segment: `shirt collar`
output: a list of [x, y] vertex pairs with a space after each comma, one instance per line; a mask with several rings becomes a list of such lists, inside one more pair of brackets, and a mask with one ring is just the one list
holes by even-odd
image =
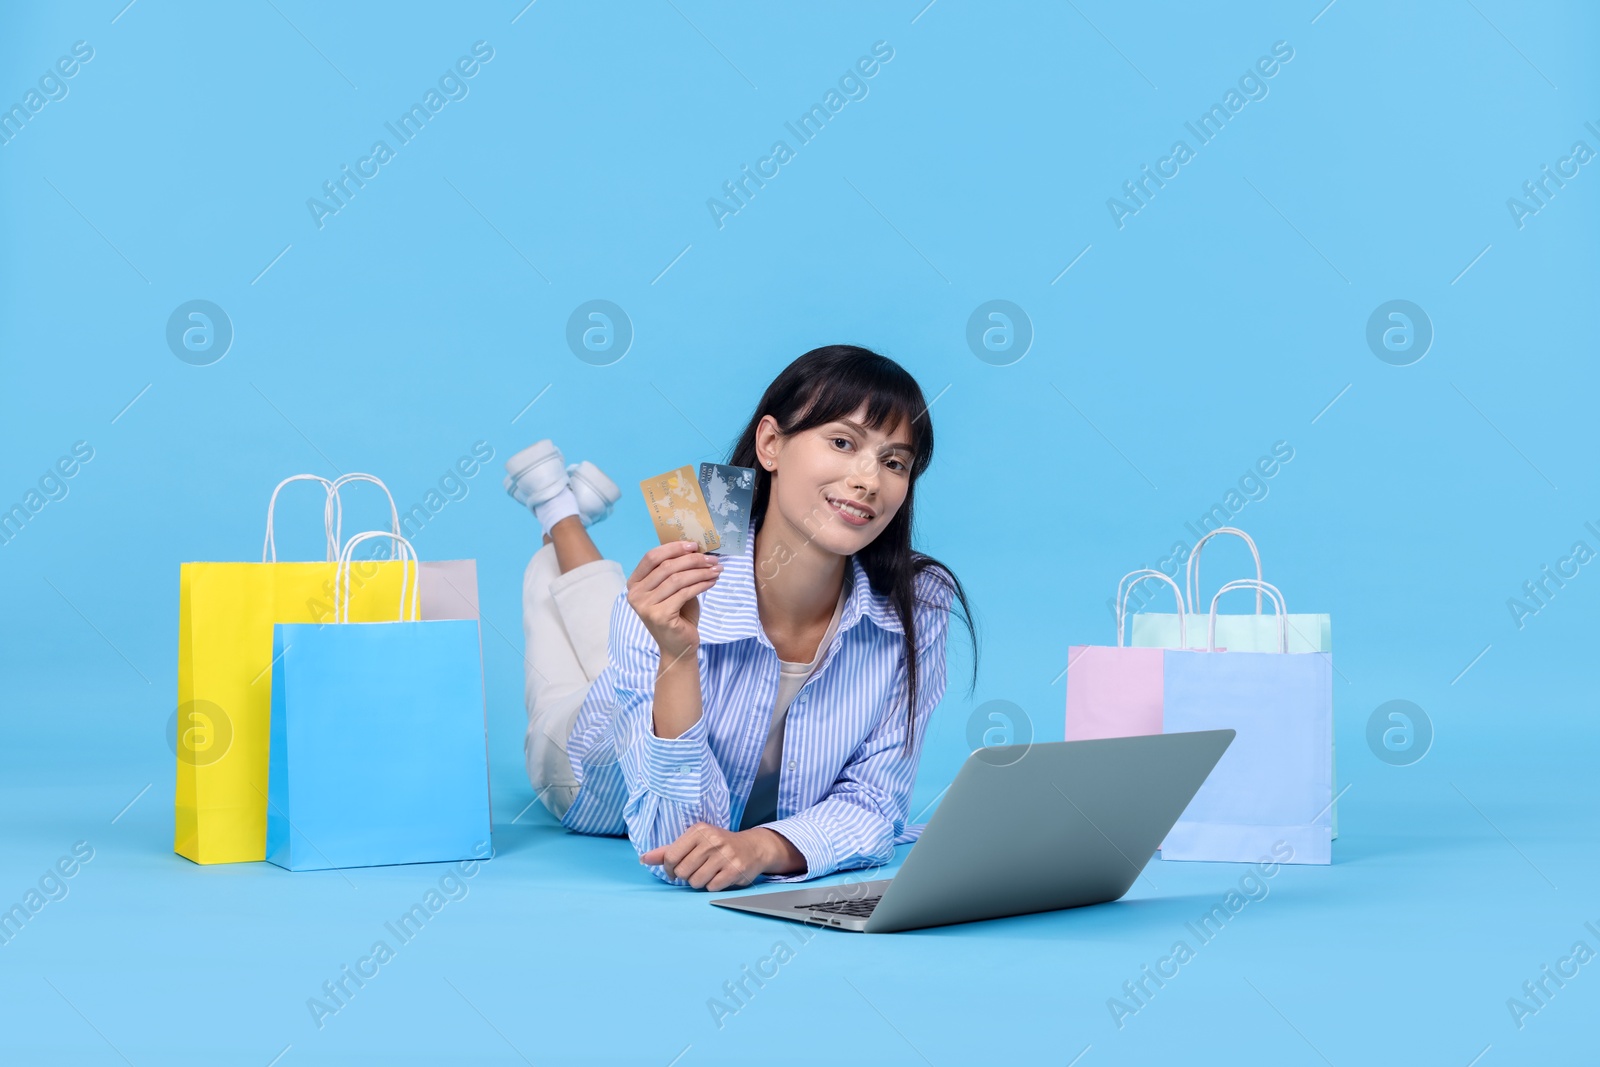
[[[761, 625], [756, 597], [754, 548], [755, 532], [752, 524], [746, 535], [746, 552], [725, 557], [721, 579], [700, 597], [701, 609], [698, 626], [701, 644], [727, 643], [753, 637], [772, 647]], [[836, 633], [843, 634], [864, 617], [886, 631], [904, 635], [904, 628], [888, 597], [873, 591], [867, 572], [855, 554], [851, 554], [846, 582], [848, 592]]]

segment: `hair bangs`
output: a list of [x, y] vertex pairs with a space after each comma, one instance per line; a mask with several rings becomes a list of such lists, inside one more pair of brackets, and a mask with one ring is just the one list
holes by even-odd
[[865, 406], [865, 425], [876, 430], [885, 430], [905, 422], [913, 453], [911, 466], [913, 477], [923, 474], [931, 460], [931, 433], [923, 393], [913, 377], [892, 361], [840, 358], [828, 368], [828, 373], [812, 377], [804, 384], [809, 393], [799, 398], [798, 413], [792, 423], [783, 427], [783, 433], [790, 434], [853, 416]]

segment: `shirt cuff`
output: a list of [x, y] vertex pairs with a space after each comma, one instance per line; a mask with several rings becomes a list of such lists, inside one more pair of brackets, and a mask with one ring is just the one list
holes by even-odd
[[707, 730], [703, 713], [699, 720], [677, 738], [662, 738], [654, 734], [653, 725], [648, 725], [641, 741], [647, 788], [657, 796], [691, 805], [698, 804], [703, 795], [702, 780], [707, 761], [710, 755], [706, 740]]
[[761, 824], [761, 826], [779, 834], [791, 843], [803, 856], [807, 865], [805, 872], [781, 876], [769, 876], [771, 881], [797, 881], [821, 876], [831, 872], [837, 864], [831, 844], [826, 834], [812, 821], [799, 815]]

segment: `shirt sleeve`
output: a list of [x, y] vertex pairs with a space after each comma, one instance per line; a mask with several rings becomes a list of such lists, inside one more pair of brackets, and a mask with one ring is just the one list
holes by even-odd
[[[615, 702], [612, 720], [613, 742], [626, 791], [623, 814], [629, 838], [638, 853], [672, 843], [697, 821], [728, 829], [731, 809], [728, 786], [721, 767], [708, 746], [706, 713], [676, 739], [656, 736], [653, 723], [654, 690], [660, 659], [660, 649], [627, 599], [621, 596], [613, 609], [608, 655], [615, 677]], [[674, 885], [688, 885], [687, 879], [667, 877], [663, 865], [651, 865], [650, 872]]]
[[[617, 759], [612, 721], [617, 692], [617, 657], [608, 655], [608, 662], [587, 689], [568, 737], [567, 754], [575, 779], [582, 784], [560, 822], [567, 828], [578, 833], [617, 836], [626, 834], [626, 825], [621, 816], [622, 800], [627, 794]], [[619, 608], [626, 608], [626, 590], [618, 591], [608, 618], [608, 650], [611, 635], [616, 629]]]
[[932, 710], [941, 701], [947, 686], [946, 650], [951, 593], [941, 585], [942, 590], [926, 608], [919, 600], [917, 619], [918, 705], [912, 723], [912, 744], [907, 749], [904, 698], [907, 670], [903, 656], [892, 692], [897, 696], [839, 774], [830, 793], [813, 806], [784, 819], [762, 824], [787, 838], [808, 862], [805, 873], [783, 876], [765, 876], [768, 881], [797, 881], [821, 877], [838, 870], [881, 865], [892, 859], [894, 844], [905, 832], [921, 747]]

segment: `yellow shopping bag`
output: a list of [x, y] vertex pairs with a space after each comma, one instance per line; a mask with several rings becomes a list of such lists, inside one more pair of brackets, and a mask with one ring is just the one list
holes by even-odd
[[[180, 570], [177, 754], [174, 851], [200, 864], [264, 860], [265, 851], [274, 623], [332, 621], [337, 552], [330, 508], [324, 508], [328, 550], [326, 562], [277, 562], [273, 534], [273, 513], [278, 492], [291, 481], [315, 480], [331, 491], [334, 484], [315, 475], [296, 475], [279, 484], [269, 501], [266, 542], [261, 563], [184, 563]], [[398, 604], [405, 620], [417, 619], [416, 603], [402, 604], [402, 561], [359, 561], [351, 569], [350, 621], [394, 621]]]

